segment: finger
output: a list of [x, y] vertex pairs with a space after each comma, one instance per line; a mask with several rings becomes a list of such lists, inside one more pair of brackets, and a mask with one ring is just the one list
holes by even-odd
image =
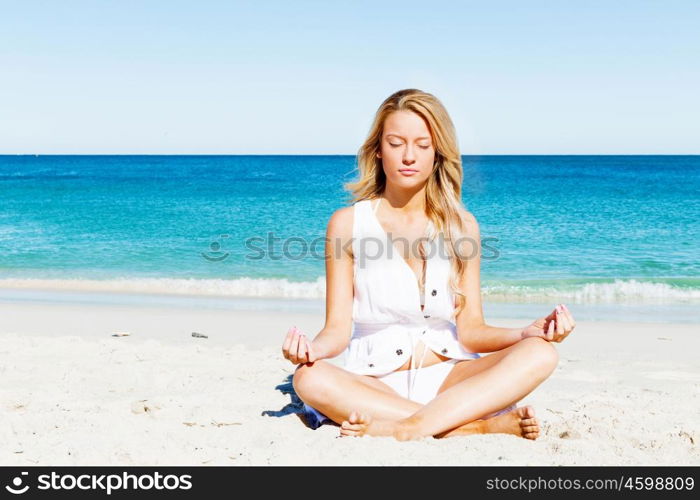
[[555, 328], [555, 321], [551, 321], [548, 329], [545, 336], [545, 339], [549, 341], [553, 340], [554, 336]]
[[565, 311], [564, 314], [564, 316], [566, 319], [568, 330], [572, 330], [574, 328], [575, 324], [575, 322], [570, 314], [571, 313], [569, 313]]
[[299, 334], [299, 340], [297, 348], [296, 356], [300, 363], [304, 363], [306, 359], [306, 345], [305, 338], [304, 334]]
[[575, 321], [570, 311], [566, 305], [564, 304], [563, 303], [563, 307], [568, 320], [571, 326], [571, 329], [573, 329], [576, 325]]
[[547, 332], [551, 323], [553, 322], [553, 320], [547, 319], [545, 317], [544, 325], [542, 329], [543, 336], [544, 334], [545, 336]]
[[290, 353], [289, 348], [290, 347], [285, 344], [283, 345], [282, 352], [283, 356], [285, 359], [289, 359]]
[[556, 321], [556, 315], [557, 311], [555, 306], [554, 311], [544, 318], [545, 325], [544, 326], [544, 332], [546, 333], [548, 330], [551, 323]]
[[552, 341], [553, 342], [560, 342], [566, 332], [563, 329], [562, 319], [561, 318], [561, 314], [560, 314], [555, 326], [554, 331], [554, 335]]
[[283, 343], [283, 352], [288, 352], [290, 348], [294, 332], [295, 327], [290, 327]]
[[560, 336], [564, 334], [564, 327], [562, 318], [562, 314], [559, 312], [557, 313], [556, 326], [556, 336]]
[[300, 337], [298, 347], [297, 357], [300, 363], [305, 363], [308, 361], [307, 356], [307, 341], [305, 335], [301, 334]]
[[298, 347], [300, 335], [298, 331], [295, 331], [293, 335], [291, 344], [289, 350], [290, 356], [290, 360], [291, 360], [295, 363], [299, 362], [298, 361], [297, 359]]
[[560, 320], [563, 326], [563, 331], [564, 329], [563, 335], [565, 335], [569, 333], [571, 329], [571, 326], [569, 321], [565, 313], [562, 311], [560, 314]]

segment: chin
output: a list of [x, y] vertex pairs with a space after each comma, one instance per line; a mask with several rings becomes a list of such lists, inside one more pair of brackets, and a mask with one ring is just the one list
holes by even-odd
[[396, 178], [392, 179], [393, 182], [399, 185], [409, 187], [418, 186], [426, 182], [428, 178], [418, 178], [417, 175], [406, 177], [400, 175]]

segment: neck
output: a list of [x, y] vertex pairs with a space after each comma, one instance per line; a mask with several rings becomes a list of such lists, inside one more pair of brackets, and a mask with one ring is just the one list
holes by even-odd
[[407, 214], [418, 213], [425, 213], [425, 187], [423, 186], [416, 190], [408, 190], [387, 184], [385, 189], [381, 196], [393, 209]]

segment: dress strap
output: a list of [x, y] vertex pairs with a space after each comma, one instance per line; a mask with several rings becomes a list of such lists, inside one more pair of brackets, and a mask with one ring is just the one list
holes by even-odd
[[379, 198], [377, 202], [374, 207], [374, 212], [376, 215], [377, 210], [382, 199], [383, 198]]

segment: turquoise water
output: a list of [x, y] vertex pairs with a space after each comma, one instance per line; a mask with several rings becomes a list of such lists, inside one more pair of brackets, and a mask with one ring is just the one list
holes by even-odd
[[[0, 282], [4, 287], [25, 285], [37, 279], [51, 280], [54, 285], [74, 286], [78, 279], [85, 287], [250, 297], [289, 297], [320, 298], [324, 295], [322, 241], [316, 251], [303, 253], [302, 242], [324, 237], [328, 217], [348, 199], [341, 185], [356, 178], [354, 156], [0, 156]], [[700, 156], [493, 156], [464, 158], [465, 179], [462, 199], [480, 222], [482, 235], [492, 251], [485, 252], [481, 282], [488, 300], [515, 303], [564, 301], [586, 303], [635, 303], [700, 304]], [[281, 258], [284, 245], [291, 257]]]

